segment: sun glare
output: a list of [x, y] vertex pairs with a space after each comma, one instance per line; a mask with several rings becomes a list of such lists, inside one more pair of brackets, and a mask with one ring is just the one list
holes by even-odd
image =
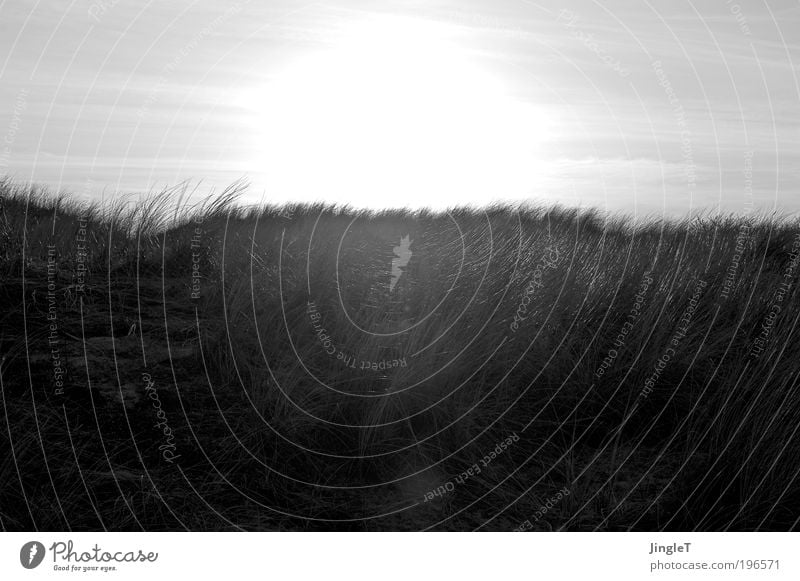
[[439, 24], [402, 18], [374, 19], [346, 29], [332, 46], [298, 60], [271, 75], [268, 83], [244, 99], [257, 120], [253, 137], [254, 170], [262, 175], [267, 197], [278, 202], [290, 200], [348, 203], [358, 207], [443, 207], [447, 205], [484, 202], [490, 197], [512, 197], [529, 194], [536, 182], [537, 154], [545, 139], [552, 119], [538, 107], [511, 99], [500, 81], [471, 62], [467, 52], [452, 40], [453, 28]]

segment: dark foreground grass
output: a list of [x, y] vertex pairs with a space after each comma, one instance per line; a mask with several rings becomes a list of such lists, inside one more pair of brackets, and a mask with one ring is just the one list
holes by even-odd
[[[636, 224], [566, 209], [494, 208], [484, 211], [366, 213], [321, 206], [247, 209], [236, 205], [239, 185], [201, 206], [187, 208], [180, 188], [147, 199], [90, 207], [7, 181], [0, 183], [0, 525], [6, 530], [417, 530], [790, 530], [800, 515], [800, 441], [798, 263], [800, 228], [796, 222], [725, 217]], [[397, 248], [403, 235], [410, 239], [410, 259], [399, 267]]]

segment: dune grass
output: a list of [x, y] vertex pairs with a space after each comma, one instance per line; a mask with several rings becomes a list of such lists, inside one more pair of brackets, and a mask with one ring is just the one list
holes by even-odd
[[[681, 221], [630, 221], [567, 208], [505, 207], [445, 212], [368, 212], [330, 206], [246, 207], [239, 205], [242, 183], [191, 207], [185, 185], [146, 198], [122, 197], [111, 206], [87, 205], [7, 180], [0, 182], [0, 381], [0, 525], [7, 530], [515, 530], [790, 530], [800, 517], [798, 347], [800, 223], [768, 217], [708, 216]], [[409, 235], [412, 257], [389, 292], [394, 243]]]

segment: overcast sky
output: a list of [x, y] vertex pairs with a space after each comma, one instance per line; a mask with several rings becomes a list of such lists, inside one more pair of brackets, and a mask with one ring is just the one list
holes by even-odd
[[324, 200], [372, 206], [479, 204], [505, 199], [592, 206], [614, 212], [680, 215], [702, 208], [731, 212], [800, 210], [800, 4], [795, 0], [736, 2], [565, 1], [558, 7], [519, 0], [457, 0], [230, 3], [207, 0], [170, 2], [13, 0], [0, 3], [0, 172], [89, 198], [147, 191], [186, 180], [202, 181], [200, 192], [220, 188], [243, 176], [250, 180], [252, 200]]

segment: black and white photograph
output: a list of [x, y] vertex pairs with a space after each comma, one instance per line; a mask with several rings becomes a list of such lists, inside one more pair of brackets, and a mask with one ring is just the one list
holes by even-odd
[[[685, 563], [724, 577], [790, 579], [792, 551], [770, 554], [769, 536], [788, 544], [800, 527], [800, 8], [798, 0], [560, 0], [400, 0], [260, 1], [0, 0], [0, 523], [5, 579], [29, 578], [29, 569], [131, 578], [166, 575], [171, 545], [188, 547], [197, 533], [230, 558], [240, 541], [258, 548], [257, 533], [305, 548], [310, 562], [317, 546], [344, 541], [353, 553], [327, 563], [332, 575], [373, 541], [400, 568], [418, 543], [465, 543], [498, 554], [504, 546], [562, 546], [560, 576], [590, 565], [565, 552], [572, 542], [632, 543], [638, 574], [595, 566], [617, 579], [690, 574]], [[723, 533], [745, 533], [752, 549], [724, 551]], [[422, 578], [457, 573], [441, 561], [415, 570]], [[468, 532], [545, 534], [536, 535], [457, 535]], [[714, 555], [696, 540], [719, 543]]]

